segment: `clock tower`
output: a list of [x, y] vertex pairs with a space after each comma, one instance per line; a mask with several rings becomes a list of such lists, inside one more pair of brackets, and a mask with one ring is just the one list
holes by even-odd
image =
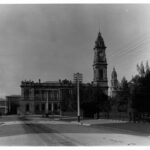
[[101, 88], [108, 96], [108, 88], [107, 73], [107, 63], [105, 51], [106, 47], [103, 39], [100, 32], [99, 31], [98, 36], [95, 42], [94, 51], [94, 61], [93, 65], [94, 77], [93, 81], [94, 85], [101, 87]]

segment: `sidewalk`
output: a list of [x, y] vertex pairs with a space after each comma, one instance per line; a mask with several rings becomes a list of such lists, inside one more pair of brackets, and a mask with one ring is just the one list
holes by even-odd
[[75, 121], [71, 121], [72, 124], [84, 125], [85, 126], [99, 125], [107, 124], [111, 124], [114, 123], [112, 124], [119, 123], [126, 123], [127, 121], [116, 120], [108, 119], [93, 119], [89, 120], [82, 120], [79, 122]]
[[81, 120], [81, 122], [79, 123], [76, 121], [72, 121], [71, 123], [77, 124], [85, 126], [89, 126], [97, 128], [99, 128], [103, 127], [108, 128], [114, 130], [114, 129], [116, 130], [132, 133], [143, 135], [150, 136], [150, 123], [146, 123], [140, 122], [142, 123], [136, 123], [125, 121], [116, 120], [108, 119], [99, 119], [95, 120]]
[[92, 125], [99, 124], [105, 124], [118, 123], [126, 123], [129, 121], [125, 121], [110, 119], [93, 119], [89, 120], [85, 120], [81, 121], [81, 122]]
[[7, 115], [9, 116], [5, 115], [7, 116], [1, 116], [0, 119], [0, 124], [3, 122], [9, 121], [13, 121], [18, 120], [18, 116], [16, 115]]

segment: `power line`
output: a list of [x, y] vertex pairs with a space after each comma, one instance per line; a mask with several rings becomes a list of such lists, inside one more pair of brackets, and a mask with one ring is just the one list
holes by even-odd
[[[146, 43], [142, 42], [144, 43], [142, 43], [135, 46], [137, 47], [135, 47], [128, 49], [129, 50], [119, 54], [117, 54], [109, 58], [110, 61], [111, 59], [112, 61], [113, 57], [118, 57], [118, 59], [121, 58], [122, 54], [124, 56], [134, 53], [133, 52], [137, 54], [137, 52], [141, 52], [143, 50], [143, 46], [144, 47]], [[147, 43], [149, 46], [150, 43]], [[138, 49], [141, 48], [142, 48], [142, 49]]]
[[[119, 58], [117, 59], [122, 59], [121, 55], [122, 57], [122, 55], [126, 57], [126, 56], [135, 54], [136, 55], [140, 53], [141, 53], [142, 55], [146, 53], [142, 53], [145, 48], [145, 46], [144, 45], [140, 45], [138, 46], [133, 49], [130, 49], [133, 51], [129, 51], [120, 55], [116, 56]], [[112, 60], [112, 58], [109, 59]], [[150, 44], [149, 42], [148, 44]], [[140, 48], [140, 49], [139, 50], [139, 48]]]
[[119, 51], [121, 52], [115, 54], [109, 57], [111, 58], [111, 59], [116, 56], [120, 56], [125, 55], [128, 53], [136, 51], [137, 49], [138, 48], [143, 45], [147, 43], [148, 41], [149, 43], [150, 38], [146, 40], [148, 40], [149, 41], [143, 40], [141, 40], [139, 41], [131, 47], [123, 49], [123, 51]]
[[[127, 49], [123, 47], [127, 46], [125, 47], [129, 47], [133, 45], [134, 45], [134, 43], [138, 41], [140, 39], [142, 39], [140, 38], [144, 36], [143, 35], [139, 35], [141, 36], [138, 36], [134, 39], [124, 46], [123, 46], [118, 49]], [[111, 55], [115, 52], [111, 53], [109, 54]], [[109, 44], [109, 43], [108, 42], [108, 44]], [[111, 52], [112, 52], [112, 51], [111, 50]], [[117, 50], [117, 52], [118, 52], [118, 51]]]

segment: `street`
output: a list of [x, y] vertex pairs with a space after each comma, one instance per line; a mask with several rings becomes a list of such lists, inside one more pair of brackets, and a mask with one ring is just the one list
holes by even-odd
[[108, 128], [104, 126], [97, 127], [84, 125], [79, 125], [78, 123], [67, 121], [57, 120], [46, 118], [30, 118], [26, 117], [24, 118], [19, 118], [11, 119], [8, 121], [2, 121], [2, 119], [1, 118], [0, 125], [0, 145], [3, 146], [98, 146], [103, 145], [101, 146], [114, 145], [150, 145], [150, 137], [148, 136], [144, 136], [126, 133], [122, 131], [116, 129]]

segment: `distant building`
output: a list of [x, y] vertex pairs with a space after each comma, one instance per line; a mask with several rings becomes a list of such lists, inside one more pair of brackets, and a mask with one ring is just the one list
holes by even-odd
[[11, 114], [18, 114], [19, 112], [20, 104], [21, 96], [19, 95], [8, 95], [10, 96], [6, 96], [8, 110], [8, 112], [6, 113]]
[[22, 81], [21, 84], [21, 96], [20, 109], [23, 114], [39, 114], [48, 113], [57, 114], [61, 114], [61, 103], [66, 92], [70, 94], [72, 93], [72, 90], [74, 86], [72, 82], [67, 80], [65, 80], [61, 81], [61, 80], [54, 82], [55, 81], [41, 82], [39, 79], [39, 82], [27, 81]]
[[117, 73], [114, 67], [111, 75], [111, 81], [110, 94], [111, 97], [115, 97], [117, 94], [119, 90], [119, 83], [117, 77]]
[[94, 85], [101, 87], [101, 88], [105, 93], [106, 94], [108, 95], [108, 87], [107, 72], [107, 63], [105, 50], [106, 48], [105, 44], [100, 32], [99, 31], [98, 36], [95, 42], [94, 53], [94, 61], [93, 65], [94, 77], [93, 81]]
[[2, 99], [1, 97], [0, 102], [0, 114], [4, 114], [2, 115], [7, 114], [8, 110], [7, 103], [6, 99]]

